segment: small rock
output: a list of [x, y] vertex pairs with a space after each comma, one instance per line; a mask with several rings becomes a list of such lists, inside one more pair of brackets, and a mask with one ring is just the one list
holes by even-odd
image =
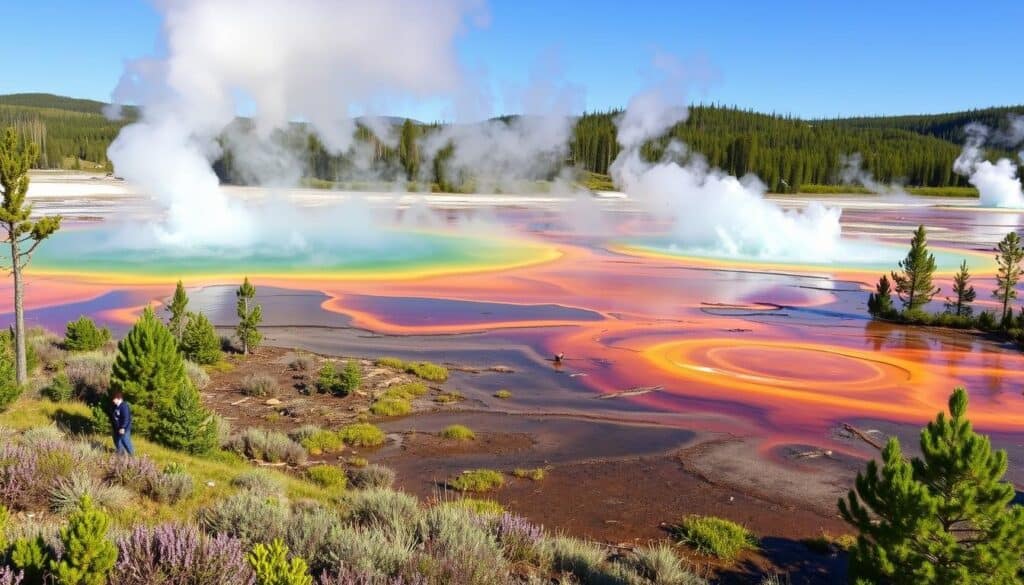
[[216, 486], [214, 485], [216, 485], [214, 481], [210, 480], [211, 481], [207, 481], [205, 485], [211, 488]]
[[275, 398], [271, 398], [271, 399], [266, 400], [264, 404], [268, 406], [273, 406], [282, 404], [281, 400]]

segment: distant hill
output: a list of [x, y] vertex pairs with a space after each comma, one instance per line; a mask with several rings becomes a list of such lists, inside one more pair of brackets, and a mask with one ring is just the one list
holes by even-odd
[[[966, 180], [952, 172], [952, 163], [960, 151], [966, 124], [976, 121], [994, 127], [1005, 126], [1010, 114], [1024, 115], [1024, 105], [939, 114], [866, 117], [810, 120], [721, 106], [701, 105], [692, 108], [688, 119], [645, 148], [648, 158], [657, 158], [670, 139], [679, 139], [714, 166], [738, 176], [753, 172], [774, 192], [793, 192], [804, 186], [837, 185], [843, 156], [860, 153], [864, 168], [880, 181], [939, 188], [967, 186]], [[126, 120], [112, 121], [103, 117], [104, 102], [39, 93], [0, 95], [0, 127], [13, 125], [42, 145], [41, 168], [112, 169], [105, 152], [123, 125], [138, 117], [137, 108], [125, 108]], [[452, 154], [443, 150], [431, 168], [422, 168], [417, 138], [438, 130], [439, 126], [412, 121], [409, 128], [402, 117], [383, 117], [375, 124], [366, 119], [355, 139], [372, 143], [376, 177], [387, 179], [428, 178], [440, 190], [459, 190], [471, 187], [473, 177], [447, 177], [445, 159]], [[609, 187], [608, 168], [618, 152], [614, 122], [619, 110], [577, 116], [567, 161], [552, 161], [551, 176], [565, 163], [575, 166], [588, 183]], [[306, 177], [326, 186], [352, 178], [352, 173], [362, 171], [344, 155], [330, 154], [316, 137], [301, 138], [309, 130], [299, 123], [288, 132], [303, 139], [291, 143], [305, 147]], [[224, 181], [237, 182], [245, 180], [234, 169], [230, 151], [213, 166]], [[399, 147], [377, 139], [369, 128], [380, 128], [380, 121], [401, 131]], [[516, 116], [502, 116], [493, 120], [510, 123]]]

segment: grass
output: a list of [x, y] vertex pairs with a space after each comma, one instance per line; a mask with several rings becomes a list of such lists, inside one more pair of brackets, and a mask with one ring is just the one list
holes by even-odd
[[343, 442], [351, 446], [364, 447], [375, 447], [383, 444], [385, 440], [385, 435], [383, 431], [374, 425], [367, 423], [355, 423], [343, 427], [338, 433]]
[[407, 382], [388, 387], [381, 398], [398, 398], [408, 400], [425, 395], [428, 391], [427, 386], [421, 382]]
[[489, 499], [484, 499], [468, 497], [461, 497], [443, 503], [443, 505], [466, 509], [483, 516], [499, 516], [506, 511], [503, 505], [496, 501]]
[[443, 366], [429, 362], [407, 362], [395, 357], [386, 356], [376, 360], [375, 365], [382, 367], [386, 367], [402, 371], [416, 376], [425, 380], [436, 382], [443, 382], [447, 380], [449, 375], [448, 369]]
[[335, 453], [343, 450], [344, 446], [342, 439], [337, 433], [325, 430], [319, 430], [299, 440], [300, 445], [311, 455], [317, 456], [326, 453]]
[[315, 484], [327, 489], [343, 489], [347, 483], [347, 477], [343, 470], [333, 465], [321, 464], [312, 466], [306, 469], [305, 474], [308, 479]]
[[359, 468], [363, 468], [367, 466], [369, 462], [366, 458], [358, 456], [351, 456], [345, 461], [350, 467]]
[[384, 398], [374, 402], [370, 407], [370, 412], [378, 416], [389, 417], [404, 416], [412, 413], [412, 405], [407, 399], [397, 398]]
[[712, 555], [727, 561], [733, 560], [741, 553], [746, 550], [758, 549], [757, 539], [747, 528], [734, 522], [720, 518], [709, 516], [690, 515], [686, 517], [675, 527], [674, 532], [681, 543], [689, 545], [699, 552]]
[[459, 402], [465, 399], [462, 394], [456, 391], [450, 391], [438, 394], [434, 399], [435, 402], [441, 404], [450, 404]]
[[512, 398], [512, 392], [506, 389], [502, 389], [495, 392], [494, 397], [505, 400]]
[[375, 361], [375, 365], [382, 367], [387, 367], [398, 370], [405, 370], [405, 362], [399, 358], [395, 357], [386, 356], [380, 358]]
[[546, 475], [546, 470], [543, 468], [534, 468], [530, 469], [522, 468], [517, 468], [512, 471], [512, 475], [517, 478], [524, 479], [529, 479], [535, 481], [540, 481], [544, 479]]
[[809, 550], [819, 554], [830, 554], [837, 551], [846, 551], [856, 544], [856, 537], [850, 534], [845, 534], [837, 536], [833, 536], [827, 532], [823, 532], [820, 536], [806, 538], [801, 541]]
[[459, 441], [468, 441], [475, 440], [476, 436], [474, 432], [469, 428], [463, 425], [457, 424], [453, 424], [445, 428], [441, 431], [440, 436], [445, 439]]
[[504, 478], [502, 474], [496, 471], [488, 469], [474, 469], [476, 470], [467, 471], [448, 481], [447, 485], [453, 489], [465, 492], [475, 492], [477, 493], [490, 491], [504, 486]]
[[[974, 198], [978, 197], [978, 190], [973, 187], [959, 187], [955, 186], [935, 187], [912, 186], [903, 188], [907, 194], [922, 196], [953, 197]], [[807, 184], [800, 186], [800, 194], [825, 195], [872, 194], [871, 190], [859, 185], [827, 185]]]

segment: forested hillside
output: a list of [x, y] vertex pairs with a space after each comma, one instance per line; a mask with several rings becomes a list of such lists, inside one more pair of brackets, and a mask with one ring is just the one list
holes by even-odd
[[[714, 166], [738, 176], [754, 172], [775, 192], [794, 192], [806, 185], [838, 185], [843, 156], [860, 153], [864, 169], [882, 182], [900, 181], [908, 185], [935, 187], [966, 186], [966, 181], [951, 170], [963, 139], [963, 127], [974, 120], [995, 127], [1006, 125], [1009, 113], [1024, 114], [1024, 105], [935, 115], [809, 120], [718, 106], [693, 106], [689, 118], [646, 149], [649, 158], [657, 158], [671, 139], [680, 140]], [[41, 168], [110, 168], [105, 151], [125, 122], [107, 120], [102, 114], [104, 103], [45, 94], [0, 95], [0, 126], [14, 125], [42, 146]], [[474, 179], [446, 168], [450, 148], [432, 161], [420, 152], [420, 139], [440, 129], [438, 125], [394, 121], [399, 142], [396, 148], [376, 138], [366, 126], [359, 126], [356, 143], [363, 159], [371, 160], [372, 175], [390, 180], [429, 180], [438, 191], [464, 190]], [[552, 161], [552, 169], [565, 162], [599, 182], [618, 152], [614, 122], [617, 111], [584, 114], [579, 118], [569, 144], [568, 161]], [[331, 155], [317, 138], [298, 125], [282, 139], [304, 152], [307, 179], [318, 184], [357, 180], [368, 172], [348, 155]], [[225, 157], [214, 165], [223, 181], [246, 182], [247, 177], [234, 166], [227, 142]], [[126, 119], [133, 119], [138, 112], [127, 108]], [[502, 117], [499, 122], [509, 123], [512, 117]]]

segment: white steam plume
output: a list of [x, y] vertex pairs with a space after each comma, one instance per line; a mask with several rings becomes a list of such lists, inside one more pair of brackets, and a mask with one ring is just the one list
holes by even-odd
[[848, 156], [840, 154], [840, 183], [861, 185], [873, 193], [881, 195], [891, 195], [898, 196], [906, 194], [901, 185], [897, 184], [887, 184], [876, 181], [871, 172], [863, 169], [863, 158], [858, 152]]
[[[165, 56], [130, 63], [114, 94], [114, 102], [142, 105], [141, 119], [123, 130], [108, 151], [118, 173], [156, 198], [167, 207], [167, 219], [159, 234], [162, 242], [189, 245], [214, 244], [244, 244], [258, 237], [254, 219], [226, 198], [210, 165], [220, 154], [218, 139], [235, 118], [238, 109], [251, 109], [257, 137], [265, 139], [295, 120], [307, 121], [330, 150], [343, 153], [353, 143], [354, 115], [376, 103], [397, 103], [412, 98], [431, 98], [457, 89], [461, 76], [452, 42], [476, 4], [470, 1], [378, 0], [374, 2], [334, 0], [178, 0], [157, 3], [164, 17]], [[242, 153], [257, 151], [256, 160], [269, 156], [277, 161], [288, 161], [263, 147], [247, 144]]]
[[1024, 192], [1018, 172], [1018, 165], [1008, 158], [1002, 158], [994, 163], [984, 159], [984, 147], [987, 141], [1013, 147], [1024, 138], [1024, 123], [1021, 118], [1013, 118], [1008, 131], [993, 135], [986, 126], [975, 123], [969, 124], [965, 129], [967, 135], [962, 152], [954, 162], [954, 172], [968, 177], [968, 181], [978, 189], [981, 205], [985, 207], [1024, 209]]
[[614, 180], [630, 196], [644, 202], [654, 214], [667, 217], [673, 221], [673, 244], [700, 252], [783, 260], [828, 262], [839, 259], [840, 236], [839, 209], [832, 209], [813, 203], [802, 212], [785, 210], [765, 198], [766, 189], [762, 182], [752, 175], [739, 179], [720, 170], [710, 168], [700, 155], [685, 156], [685, 165], [672, 159], [685, 152], [685, 147], [677, 143], [670, 145], [665, 159], [651, 164], [642, 158], [640, 148], [646, 141], [662, 136], [674, 125], [685, 120], [687, 116], [678, 76], [670, 75], [659, 86], [632, 97], [624, 114], [617, 121], [619, 142], [623, 148], [610, 169]]

